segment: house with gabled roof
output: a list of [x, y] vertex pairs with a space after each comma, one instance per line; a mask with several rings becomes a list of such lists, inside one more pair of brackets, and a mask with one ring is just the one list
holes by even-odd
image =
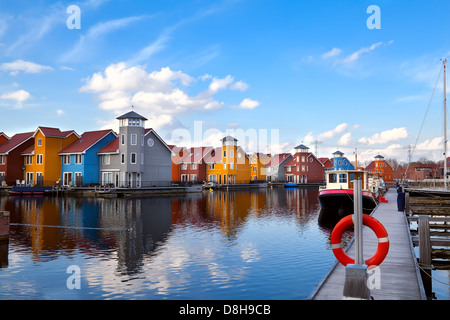
[[189, 150], [185, 147], [179, 147], [175, 145], [168, 145], [169, 147], [172, 151], [171, 160], [172, 158], [172, 183], [177, 183], [181, 181], [180, 172], [180, 163], [179, 165], [180, 160], [188, 151]]
[[39, 126], [36, 130], [33, 136], [34, 140], [34, 145], [28, 148], [21, 153], [24, 158], [23, 162], [25, 165], [24, 176], [26, 184], [44, 186], [52, 186], [61, 182], [61, 160], [59, 154], [59, 152], [81, 137], [73, 130], [65, 131], [55, 128]]
[[100, 164], [100, 183], [103, 185], [110, 184], [116, 187], [125, 187], [136, 188], [154, 186], [170, 186], [172, 179], [172, 164], [171, 157], [172, 151], [162, 138], [151, 128], [146, 129], [145, 124], [146, 118], [133, 111], [127, 113], [116, 118], [119, 122], [119, 134], [117, 138], [96, 153], [102, 158]]
[[282, 153], [274, 155], [271, 159], [265, 166], [266, 182], [285, 182], [285, 166], [292, 158], [292, 153]]
[[117, 138], [117, 134], [112, 129], [105, 130], [89, 131], [84, 133], [74, 142], [62, 150], [59, 154], [61, 158], [62, 172], [61, 170], [62, 185], [67, 186], [87, 186], [100, 183], [100, 158], [97, 154], [98, 151]]
[[180, 178], [180, 182], [202, 182], [207, 181], [207, 171], [208, 165], [205, 161], [205, 158], [209, 157], [214, 148], [210, 146], [205, 147], [193, 147], [187, 150], [184, 156], [179, 160]]
[[33, 136], [34, 132], [28, 132], [26, 133], [18, 133], [10, 138], [5, 135], [7, 139], [0, 144], [0, 185], [14, 185], [18, 181], [24, 180], [24, 171], [23, 173], [24, 162], [21, 153], [29, 147], [33, 146], [34, 142]]
[[292, 182], [297, 184], [316, 183], [322, 183], [324, 180], [324, 166], [322, 162], [316, 158], [314, 154], [310, 152], [308, 147], [302, 144], [301, 144], [294, 148], [295, 152], [291, 160], [285, 164], [286, 173], [286, 182]]

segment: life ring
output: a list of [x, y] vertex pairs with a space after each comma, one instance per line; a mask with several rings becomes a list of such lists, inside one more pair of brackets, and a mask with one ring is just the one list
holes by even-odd
[[[387, 231], [381, 223], [373, 217], [362, 213], [363, 219], [362, 223], [372, 229], [378, 238], [378, 245], [376, 253], [370, 258], [365, 261], [365, 264], [369, 266], [377, 266], [381, 264], [387, 255], [389, 248], [389, 240]], [[348, 264], [355, 264], [355, 260], [348, 256], [344, 250], [341, 242], [343, 233], [353, 224], [353, 215], [348, 215], [340, 220], [332, 231], [331, 240], [331, 247], [334, 254], [338, 261], [345, 266]]]

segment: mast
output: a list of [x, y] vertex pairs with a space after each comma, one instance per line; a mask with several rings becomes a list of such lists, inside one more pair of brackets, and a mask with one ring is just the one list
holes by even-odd
[[447, 154], [446, 156], [447, 150], [447, 129], [446, 100], [446, 67], [447, 59], [444, 59], [443, 63], [444, 73], [444, 91], [443, 89], [444, 95], [444, 188], [447, 189]]

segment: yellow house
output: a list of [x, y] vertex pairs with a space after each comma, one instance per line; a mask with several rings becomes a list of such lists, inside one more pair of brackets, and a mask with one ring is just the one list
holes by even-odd
[[251, 177], [251, 160], [242, 148], [236, 145], [238, 140], [230, 136], [221, 139], [222, 143], [222, 147], [217, 148], [212, 152], [210, 157], [204, 161], [208, 164], [207, 169], [207, 175], [208, 181], [213, 181], [222, 184], [245, 184], [250, 183]]
[[26, 184], [44, 186], [52, 186], [61, 180], [61, 158], [58, 154], [59, 152], [80, 137], [75, 131], [61, 131], [57, 128], [41, 127], [41, 126], [36, 129], [34, 136], [34, 145], [21, 153], [24, 157], [24, 179]]
[[271, 155], [257, 152], [252, 155], [251, 160], [252, 167], [251, 174], [251, 178], [253, 181], [258, 180], [264, 180], [265, 182], [266, 177], [265, 170], [265, 166], [269, 163], [271, 159]]

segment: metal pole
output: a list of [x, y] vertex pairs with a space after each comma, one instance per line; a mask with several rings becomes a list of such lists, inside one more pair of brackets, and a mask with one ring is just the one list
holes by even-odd
[[363, 255], [362, 231], [362, 182], [359, 178], [354, 181], [354, 211], [353, 218], [355, 237], [355, 264], [360, 265], [364, 264]]
[[443, 63], [444, 73], [444, 188], [447, 189], [447, 154], [446, 156], [447, 150], [447, 129], [446, 100], [446, 67], [447, 59], [444, 59]]

